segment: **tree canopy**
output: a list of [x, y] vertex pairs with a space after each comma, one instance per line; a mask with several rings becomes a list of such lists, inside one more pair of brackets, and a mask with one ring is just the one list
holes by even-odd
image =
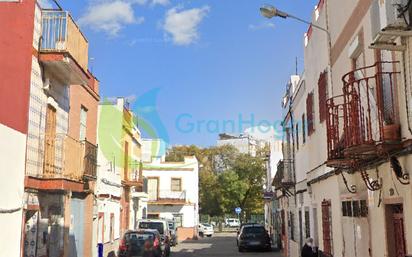
[[241, 207], [246, 218], [253, 214], [261, 214], [263, 211], [263, 199], [262, 195], [265, 175], [265, 170], [263, 154], [259, 154], [255, 157], [248, 154], [240, 154], [234, 146], [227, 145], [218, 147], [202, 148], [193, 145], [189, 146], [176, 146], [170, 149], [166, 157], [166, 161], [182, 161], [184, 156], [195, 155], [201, 165], [200, 169], [199, 180], [200, 213], [214, 217], [226, 215], [234, 215], [234, 208]]

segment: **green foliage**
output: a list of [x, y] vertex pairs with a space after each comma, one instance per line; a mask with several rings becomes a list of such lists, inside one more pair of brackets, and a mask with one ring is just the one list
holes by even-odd
[[262, 194], [265, 174], [264, 161], [261, 155], [255, 157], [245, 154], [241, 154], [232, 146], [227, 145], [218, 147], [204, 148], [199, 148], [196, 146], [193, 145], [189, 146], [177, 146], [169, 150], [166, 159], [168, 161], [182, 161], [184, 156], [195, 155], [199, 161], [201, 166], [199, 177], [200, 214], [208, 215], [213, 217], [227, 215], [233, 216], [235, 207], [241, 207], [245, 216], [248, 217], [253, 214], [261, 214], [263, 211], [263, 201]]

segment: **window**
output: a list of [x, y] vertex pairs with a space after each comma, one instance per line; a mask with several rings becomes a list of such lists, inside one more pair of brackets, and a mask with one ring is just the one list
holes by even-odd
[[172, 178], [171, 181], [171, 191], [178, 192], [182, 191], [181, 178]]
[[296, 149], [299, 150], [299, 124], [296, 124]]
[[319, 117], [321, 124], [324, 120], [325, 121], [327, 114], [326, 102], [327, 98], [327, 73], [326, 71], [322, 73], [321, 73], [319, 78], [318, 83], [319, 111]]
[[307, 143], [306, 142], [306, 125], [305, 114], [302, 114], [302, 136], [303, 144]]
[[352, 202], [353, 212], [353, 217], [360, 217], [361, 212], [360, 207], [360, 202], [358, 201], [354, 201]]
[[360, 203], [361, 213], [361, 217], [367, 217], [368, 215], [368, 208], [367, 201], [365, 200], [361, 200]]
[[87, 125], [87, 110], [86, 108], [82, 106], [80, 112], [80, 136], [79, 138], [81, 141], [86, 139]]
[[307, 238], [311, 237], [310, 232], [310, 217], [309, 210], [305, 210], [305, 237]]
[[294, 219], [295, 218], [293, 212], [290, 212], [289, 215], [289, 222], [290, 236], [291, 240], [295, 240], [295, 236], [294, 234], [295, 230], [295, 226]]
[[367, 217], [368, 215], [368, 210], [367, 201], [365, 200], [353, 200], [351, 201], [342, 201], [342, 216], [345, 217]]
[[308, 136], [311, 136], [314, 132], [315, 131], [314, 124], [314, 117], [313, 98], [313, 92], [311, 93], [309, 93], [306, 100], [306, 108], [307, 122], [308, 132]]
[[112, 212], [110, 215], [110, 241], [114, 241], [114, 215]]

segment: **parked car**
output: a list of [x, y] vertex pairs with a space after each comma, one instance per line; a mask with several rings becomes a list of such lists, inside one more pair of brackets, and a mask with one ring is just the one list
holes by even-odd
[[177, 235], [176, 225], [174, 221], [170, 220], [168, 220], [168, 224], [171, 238], [170, 237], [171, 245], [172, 246], [176, 246], [178, 244]]
[[271, 241], [268, 233], [264, 227], [265, 226], [261, 225], [254, 224], [252, 225], [244, 225], [240, 231], [239, 235], [238, 244], [238, 248], [239, 252], [243, 252], [244, 250], [251, 249], [271, 250]]
[[161, 245], [163, 254], [167, 257], [170, 255], [171, 239], [171, 234], [169, 228], [168, 222], [166, 220], [154, 219], [147, 219], [143, 220], [138, 220], [138, 224], [137, 225], [138, 229], [156, 229], [160, 233], [161, 239]]
[[163, 253], [161, 245], [161, 238], [160, 234], [157, 230], [153, 229], [148, 229], [146, 230], [127, 231], [123, 236], [121, 240], [117, 256], [120, 257], [141, 256], [144, 257], [161, 257]]
[[240, 222], [239, 219], [231, 218], [230, 219], [226, 219], [225, 222], [225, 226], [233, 228], [238, 227], [240, 226]]
[[256, 226], [260, 224], [256, 223], [242, 223], [237, 231], [237, 235], [236, 239], [237, 241], [237, 245], [239, 245], [239, 238], [241, 229], [246, 225], [256, 225]]
[[198, 227], [199, 229], [199, 235], [204, 236], [211, 237], [214, 233], [214, 229], [212, 225], [207, 223], [201, 223], [201, 225], [200, 223]]

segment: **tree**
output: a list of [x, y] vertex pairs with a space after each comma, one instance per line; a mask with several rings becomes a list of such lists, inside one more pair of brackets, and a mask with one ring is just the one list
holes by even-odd
[[252, 214], [262, 213], [263, 209], [263, 199], [262, 194], [265, 174], [264, 161], [259, 157], [255, 157], [245, 154], [240, 154], [235, 160], [230, 171], [225, 172], [220, 175], [219, 179], [222, 190], [222, 194], [223, 198], [222, 203], [226, 213], [233, 213], [234, 207], [241, 207], [248, 218]]
[[214, 217], [226, 214], [233, 214], [236, 207], [241, 207], [247, 218], [252, 214], [259, 214], [263, 212], [263, 199], [262, 194], [265, 174], [264, 161], [260, 153], [257, 157], [246, 154], [241, 154], [232, 146], [228, 145], [216, 147], [202, 148], [192, 145], [190, 146], [176, 146], [169, 150], [166, 159], [168, 161], [183, 161], [184, 156], [195, 155], [201, 165], [199, 176], [199, 187], [200, 213]]

